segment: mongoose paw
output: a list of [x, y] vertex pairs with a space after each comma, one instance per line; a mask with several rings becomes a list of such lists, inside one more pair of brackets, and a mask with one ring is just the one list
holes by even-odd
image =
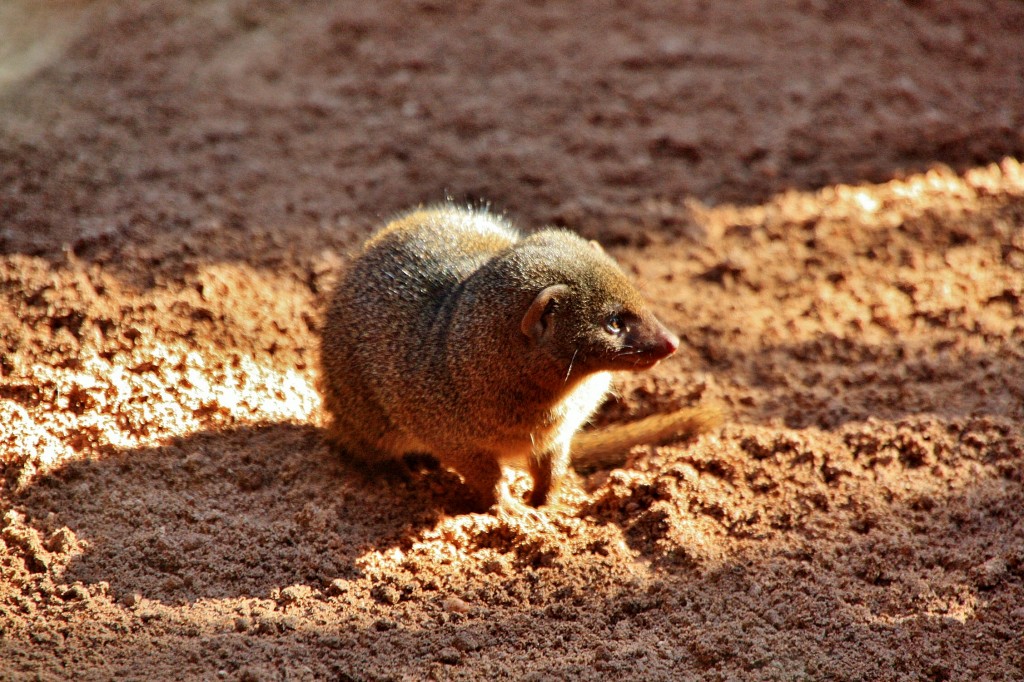
[[514, 521], [518, 522], [525, 521], [541, 524], [544, 520], [543, 512], [519, 499], [511, 490], [507, 481], [503, 480], [498, 484], [498, 499], [493, 509], [495, 515], [504, 522]]
[[544, 513], [538, 509], [519, 501], [510, 501], [505, 503], [498, 503], [493, 509], [496, 517], [505, 522], [514, 522], [519, 523], [526, 522], [536, 524], [540, 524], [544, 523], [545, 519]]

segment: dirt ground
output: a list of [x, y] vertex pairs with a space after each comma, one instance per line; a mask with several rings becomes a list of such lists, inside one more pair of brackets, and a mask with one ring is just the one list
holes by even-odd
[[[1024, 3], [1014, 0], [652, 2], [290, 2], [239, 0], [118, 3], [10, 0], [0, 16], [0, 679], [460, 680], [1024, 680], [1024, 168]], [[600, 424], [710, 400], [728, 407], [723, 428], [687, 443], [634, 449], [624, 468], [591, 474], [569, 512], [548, 512], [539, 523], [451, 513], [461, 491], [457, 475], [427, 471], [411, 479], [366, 476], [325, 445], [315, 379], [316, 333], [330, 283], [351, 247], [396, 210], [445, 197], [489, 202], [526, 228], [558, 223], [600, 240], [629, 269], [684, 344], [679, 353], [647, 374], [623, 376]]]

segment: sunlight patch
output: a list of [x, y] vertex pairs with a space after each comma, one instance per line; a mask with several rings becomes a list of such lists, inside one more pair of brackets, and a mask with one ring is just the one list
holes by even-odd
[[36, 366], [34, 378], [39, 396], [23, 405], [8, 400], [0, 404], [4, 425], [0, 431], [0, 443], [4, 450], [4, 463], [22, 466], [19, 479], [27, 479], [78, 452], [86, 452], [110, 446], [120, 449], [142, 448], [166, 439], [206, 429], [261, 422], [308, 422], [317, 411], [320, 400], [311, 380], [296, 370], [267, 368], [246, 355], [234, 353], [205, 357], [196, 352], [156, 346], [145, 356], [149, 359], [131, 366], [110, 361], [93, 354], [84, 356], [75, 369], [45, 366]]

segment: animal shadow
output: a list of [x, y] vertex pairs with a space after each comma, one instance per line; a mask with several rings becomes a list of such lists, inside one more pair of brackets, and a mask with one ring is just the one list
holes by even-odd
[[448, 494], [455, 496], [459, 485], [445, 471], [429, 470], [403, 475], [381, 471], [366, 471], [343, 461], [314, 427], [283, 423], [218, 431], [199, 432], [160, 446], [113, 452], [100, 457], [75, 461], [42, 477], [16, 496], [15, 503], [44, 537], [65, 526], [75, 534], [81, 549], [58, 578], [62, 583], [107, 581], [116, 599], [135, 594], [177, 605], [206, 598], [267, 597], [271, 590], [299, 583], [323, 589], [334, 579], [358, 577], [357, 558], [369, 551], [408, 544], [419, 529], [437, 523]]

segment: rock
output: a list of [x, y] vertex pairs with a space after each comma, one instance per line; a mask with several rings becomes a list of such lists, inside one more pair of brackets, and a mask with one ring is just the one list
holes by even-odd
[[371, 589], [371, 596], [380, 603], [388, 605], [393, 605], [398, 603], [401, 596], [398, 590], [393, 586], [385, 584], [378, 584]]
[[287, 604], [296, 602], [309, 597], [313, 594], [312, 588], [307, 585], [296, 584], [282, 589], [280, 595], [280, 601]]
[[54, 532], [47, 540], [45, 544], [46, 548], [51, 552], [64, 554], [74, 549], [77, 544], [77, 539], [73, 531], [66, 527], [63, 527]]

